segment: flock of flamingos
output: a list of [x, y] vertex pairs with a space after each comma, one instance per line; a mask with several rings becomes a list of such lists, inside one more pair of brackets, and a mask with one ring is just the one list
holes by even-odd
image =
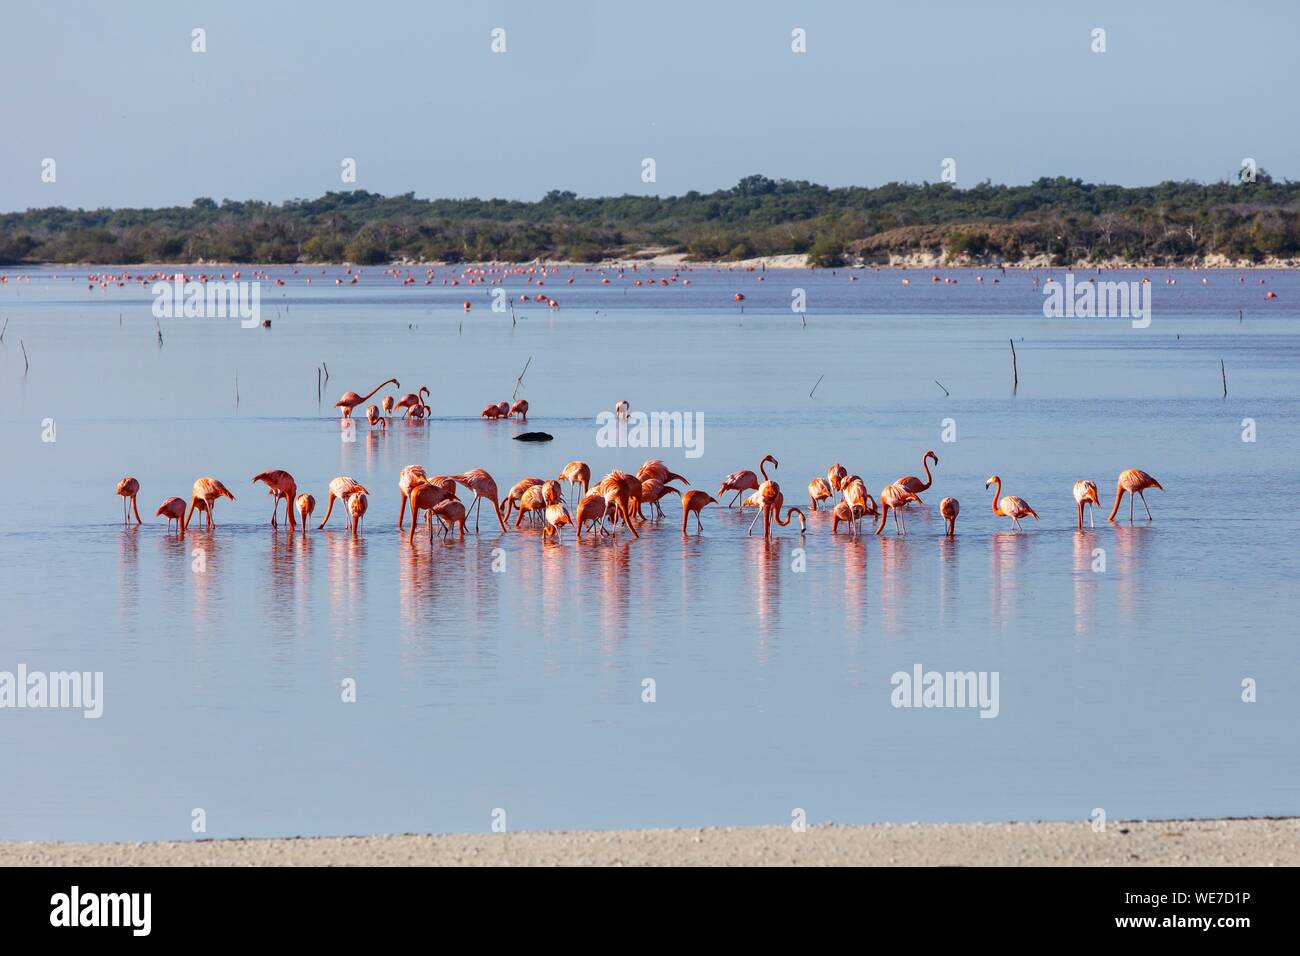
[[[660, 502], [671, 493], [681, 501], [681, 532], [686, 536], [690, 517], [694, 514], [697, 531], [703, 530], [699, 512], [728, 493], [733, 495], [725, 506], [757, 509], [747, 533], [762, 519], [764, 539], [772, 536], [774, 526], [787, 527], [797, 515], [801, 534], [807, 530], [807, 514], [797, 506], [786, 506], [782, 487], [765, 470], [780, 465], [770, 453], [760, 460], [757, 473], [746, 469], [727, 474], [715, 496], [701, 490], [677, 488], [691, 483], [657, 459], [647, 460], [633, 476], [615, 469], [592, 486], [590, 465], [581, 461], [570, 461], [552, 481], [528, 476], [514, 484], [502, 499], [495, 478], [479, 467], [460, 474], [428, 476], [422, 465], [410, 465], [400, 470], [397, 485], [400, 494], [399, 529], [404, 529], [407, 509], [412, 513], [408, 541], [413, 541], [422, 510], [431, 540], [435, 517], [444, 536], [457, 529], [462, 537], [471, 512], [478, 530], [481, 505], [486, 500], [504, 533], [512, 513], [516, 530], [525, 518], [543, 527], [543, 538], [558, 538], [566, 525], [574, 528], [578, 541], [589, 526], [600, 534], [616, 534], [620, 524], [636, 539], [650, 506], [653, 518], [665, 517]], [[838, 463], [808, 482], [809, 510], [816, 512], [821, 504], [831, 509], [833, 534], [844, 525], [849, 534], [861, 534], [863, 518], [879, 519], [873, 533], [882, 534], [892, 511], [895, 534], [906, 534], [906, 511], [934, 484], [931, 462], [937, 467], [940, 458], [930, 449], [921, 456], [925, 479], [909, 474], [881, 488], [877, 502], [862, 479]], [[220, 480], [209, 476], [196, 479], [188, 505], [180, 496], [167, 498], [154, 514], [177, 522], [177, 533], [183, 538], [197, 510], [211, 529], [216, 500], [236, 498]], [[295, 510], [305, 531], [317, 504], [313, 495], [300, 493], [291, 473], [276, 468], [253, 476], [252, 483], [263, 482], [273, 499], [271, 526], [277, 527], [279, 504], [283, 499], [289, 530], [296, 529]], [[328, 484], [326, 512], [319, 528], [325, 528], [337, 500], [346, 512], [353, 536], [358, 536], [371, 491], [351, 477], [339, 475]], [[1114, 521], [1126, 492], [1130, 497], [1130, 522], [1134, 517], [1134, 498], [1141, 498], [1149, 520], [1153, 518], [1143, 492], [1150, 488], [1164, 490], [1158, 481], [1143, 470], [1127, 469], [1118, 474], [1114, 504], [1108, 519]], [[1020, 519], [1039, 516], [1026, 499], [1002, 493], [1002, 478], [993, 474], [984, 485], [993, 487], [992, 514], [1010, 519], [1012, 530], [1020, 531]], [[1089, 507], [1090, 526], [1096, 526], [1091, 507], [1101, 507], [1095, 482], [1080, 479], [1073, 484], [1078, 529], [1082, 532], [1085, 507]], [[389, 395], [381, 402], [386, 412], [402, 408], [408, 418], [423, 418], [429, 411], [424, 388], [395, 400]], [[140, 481], [124, 476], [115, 491], [123, 500], [123, 521], [142, 523], [137, 504]], [[395, 377], [384, 382], [365, 397], [349, 390], [335, 403], [344, 418], [388, 384], [400, 387]], [[528, 402], [489, 404], [480, 415], [488, 419], [521, 415], [526, 421]], [[953, 537], [961, 503], [954, 497], [944, 497], [938, 506], [949, 537]], [[388, 426], [375, 404], [365, 410], [370, 425]], [[624, 419], [630, 412], [627, 401], [617, 403], [614, 414]], [[468, 509], [457, 495], [460, 488], [474, 494]], [[577, 501], [571, 513], [563, 482]]]

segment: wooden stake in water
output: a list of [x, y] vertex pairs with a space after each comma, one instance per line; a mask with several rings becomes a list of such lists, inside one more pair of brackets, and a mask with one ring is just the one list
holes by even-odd
[[1223, 361], [1221, 358], [1221, 373], [1223, 385], [1223, 396], [1226, 400], [1228, 393], [1226, 382], [1226, 369]]
[[1018, 389], [1018, 371], [1016, 353], [1014, 345], [1014, 340], [1009, 340], [1010, 342], [1013, 364], [1013, 395]]
[[318, 408], [321, 402], [322, 393], [321, 391], [322, 387], [321, 370], [318, 366], [317, 373], [317, 382], [318, 404]]
[[812, 389], [809, 394], [811, 399], [814, 394], [816, 389], [824, 378], [824, 373], [817, 381], [814, 385]]
[[945, 393], [945, 397], [950, 397], [950, 393], [938, 380], [934, 380], [934, 383], [940, 387]]
[[0, 343], [3, 343], [4, 335], [7, 330], [7, 326], [9, 322], [9, 318], [6, 318], [2, 329], [0, 329]]
[[20, 345], [22, 349], [24, 358], [25, 368], [24, 370], [25, 376], [29, 369], [29, 366], [27, 354], [25, 350], [25, 343], [20, 338]]
[[526, 363], [524, 370], [521, 373], [517, 380], [516, 388], [512, 396], [512, 402], [517, 395], [518, 391], [522, 384], [522, 380], [531, 362], [531, 355]]

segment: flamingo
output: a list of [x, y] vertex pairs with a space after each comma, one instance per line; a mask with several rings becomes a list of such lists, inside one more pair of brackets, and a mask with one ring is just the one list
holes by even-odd
[[878, 536], [882, 532], [890, 511], [894, 511], [894, 522], [896, 534], [906, 534], [905, 518], [900, 519], [900, 514], [909, 502], [921, 500], [913, 493], [896, 483], [883, 487], [880, 492], [880, 520], [875, 532]]
[[304, 533], [308, 530], [308, 523], [310, 516], [314, 511], [315, 505], [315, 497], [308, 493], [304, 493], [296, 499], [296, 507]]
[[800, 508], [791, 507], [787, 510], [784, 521], [781, 517], [781, 509], [784, 499], [778, 483], [767, 478], [745, 502], [755, 506], [759, 509], [746, 534], [751, 532], [760, 515], [764, 522], [764, 539], [770, 538], [773, 517], [778, 525], [787, 526], [790, 522], [792, 514], [799, 514], [802, 534], [806, 529], [806, 517]]
[[955, 523], [960, 511], [960, 505], [957, 499], [950, 497], [945, 497], [940, 504], [940, 513], [946, 522], [946, 533], [949, 538], [953, 538], [955, 534]]
[[[132, 477], [123, 477], [116, 486], [116, 494], [123, 497], [124, 523], [129, 523], [130, 512], [134, 511], [137, 524], [142, 524], [138, 511], [136, 500], [140, 486], [138, 481]], [[128, 499], [130, 503], [128, 511]]]
[[1130, 524], [1133, 520], [1133, 495], [1141, 497], [1149, 520], [1153, 520], [1149, 507], [1145, 500], [1144, 491], [1149, 488], [1164, 489], [1156, 479], [1147, 473], [1137, 469], [1129, 469], [1120, 473], [1117, 480], [1117, 491], [1114, 506], [1107, 520], [1113, 521], [1118, 510], [1125, 492], [1130, 493]]
[[504, 500], [505, 512], [505, 518], [509, 518], [515, 508], [519, 507], [521, 499], [526, 491], [530, 488], [539, 486], [543, 484], [543, 480], [535, 477], [526, 477], [511, 487]]
[[810, 499], [810, 509], [815, 513], [818, 509], [818, 503], [832, 498], [832, 492], [830, 487], [826, 480], [818, 477], [811, 480], [808, 484], [807, 488]]
[[687, 522], [690, 515], [695, 514], [698, 532], [702, 533], [702, 525], [700, 519], [700, 511], [709, 504], [718, 504], [717, 499], [702, 490], [692, 489], [681, 493], [682, 509], [682, 534], [687, 535]]
[[498, 404], [488, 404], [480, 414], [480, 418], [491, 419], [496, 419], [500, 418], [502, 413]]
[[476, 514], [476, 533], [478, 529], [478, 511], [483, 500], [489, 501], [498, 519], [502, 532], [507, 531], [504, 519], [501, 512], [496, 483], [485, 469], [475, 468], [461, 475], [452, 476], [456, 482], [475, 493], [475, 498], [470, 507]]
[[874, 498], [868, 493], [865, 483], [858, 475], [846, 477], [841, 483], [842, 503], [849, 507], [849, 516], [852, 520], [852, 533], [858, 534], [860, 518], [868, 516], [874, 517], [877, 513], [877, 505]]
[[363, 492], [358, 492], [351, 495], [347, 500], [348, 511], [351, 518], [351, 529], [355, 539], [358, 535], [360, 522], [368, 507], [368, 495]]
[[387, 419], [380, 416], [378, 407], [372, 404], [367, 407], [366, 412], [366, 417], [368, 422], [371, 426], [380, 425], [382, 430], [386, 430], [387, 424]]
[[519, 528], [525, 514], [543, 513], [548, 506], [544, 493], [542, 485], [535, 485], [527, 488], [520, 497], [518, 505], [518, 510], [514, 524], [514, 528]]
[[527, 421], [527, 415], [529, 408], [529, 403], [525, 400], [521, 399], [513, 403], [510, 407], [507, 417], [510, 417], [516, 414], [520, 415], [523, 421]]
[[430, 513], [438, 518], [444, 528], [444, 534], [449, 533], [453, 527], [459, 526], [461, 538], [466, 535], [465, 522], [467, 512], [462, 502], [454, 498], [440, 502], [432, 508]]
[[690, 485], [689, 479], [670, 471], [662, 460], [652, 459], [643, 463], [636, 473], [636, 477], [641, 480], [654, 479], [666, 484], [672, 481], [679, 481], [685, 485]]
[[[728, 491], [735, 491], [736, 495], [728, 502], [727, 507], [731, 507], [743, 491], [752, 490], [757, 491], [759, 487], [759, 477], [753, 471], [741, 470], [730, 474], [725, 478], [717, 495], [720, 496]], [[768, 453], [760, 462], [759, 468], [763, 481], [770, 480], [766, 474], [765, 464], [770, 461], [775, 468], [779, 468], [779, 464], [773, 456]]]
[[865, 499], [869, 503], [869, 507], [863, 505], [842, 500], [836, 504], [832, 512], [832, 534], [837, 533], [839, 524], [848, 523], [852, 534], [857, 534], [858, 523], [865, 517], [875, 515], [877, 506], [875, 500], [868, 494]]
[[843, 482], [848, 476], [848, 472], [842, 464], [836, 463], [827, 470], [827, 483], [833, 492], [841, 492]]
[[[926, 478], [924, 482], [914, 475], [908, 475], [901, 478], [895, 483], [917, 496], [922, 492], [926, 491], [932, 486], [933, 478], [928, 464], [931, 459], [937, 467], [939, 460], [937, 456], [932, 450], [927, 450], [923, 456], [923, 462]], [[923, 503], [917, 497], [918, 502]]]
[[419, 522], [419, 513], [422, 509], [430, 513], [426, 516], [429, 524], [430, 538], [432, 538], [432, 511], [436, 506], [455, 499], [444, 486], [438, 483], [425, 481], [412, 484], [408, 497], [412, 518], [412, 523], [408, 536], [408, 542], [413, 542], [416, 529]]
[[352, 391], [345, 392], [334, 406], [342, 409], [341, 416], [346, 418], [351, 416], [353, 408], [365, 402], [386, 385], [391, 384], [395, 387], [400, 387], [400, 383], [393, 377], [378, 386], [367, 395], [361, 396]]
[[195, 481], [192, 490], [191, 504], [182, 526], [183, 531], [187, 531], [190, 521], [199, 501], [203, 502], [202, 509], [207, 517], [208, 527], [214, 527], [212, 513], [215, 502], [218, 498], [225, 497], [235, 501], [235, 496], [218, 480], [211, 477], [203, 477]]
[[[1097, 486], [1090, 480], [1079, 480], [1073, 484], [1073, 496], [1077, 504], [1078, 518], [1078, 530], [1083, 531], [1083, 517], [1085, 505], [1090, 504], [1096, 507], [1100, 507]], [[1094, 508], [1088, 508], [1090, 527], [1095, 527]]]
[[630, 405], [627, 400], [621, 400], [615, 404], [614, 410], [615, 414], [617, 420], [626, 420], [630, 413]]
[[656, 478], [648, 478], [641, 481], [641, 490], [640, 501], [638, 505], [638, 516], [644, 518], [640, 511], [640, 503], [654, 504], [657, 517], [663, 517], [664, 513], [660, 504], [661, 499], [668, 493], [676, 494], [681, 497], [680, 490]]
[[567, 482], [570, 486], [580, 484], [582, 488], [582, 496], [586, 495], [589, 489], [591, 473], [590, 467], [584, 462], [575, 460], [567, 464], [557, 477], [558, 481]]
[[164, 516], [167, 520], [168, 528], [170, 532], [171, 521], [176, 520], [178, 531], [185, 514], [186, 506], [184, 500], [178, 497], [170, 497], [160, 505], [154, 516]]
[[382, 406], [386, 415], [390, 417], [395, 407], [395, 401], [392, 395], [385, 395], [382, 400]]
[[401, 502], [399, 510], [399, 530], [403, 529], [408, 496], [415, 484], [426, 482], [427, 478], [424, 467], [418, 464], [406, 466], [400, 470], [398, 486], [401, 497]]
[[408, 393], [397, 400], [394, 407], [404, 409], [404, 416], [409, 417], [412, 411], [417, 408], [422, 408], [426, 405], [422, 397], [430, 391], [427, 386], [422, 386], [417, 393]]
[[605, 498], [600, 493], [593, 491], [584, 494], [577, 505], [574, 517], [574, 522], [578, 540], [581, 540], [583, 527], [585, 523], [589, 521], [594, 523], [602, 534], [607, 533], [603, 527], [606, 508]]
[[639, 499], [641, 492], [641, 483], [635, 478], [620, 471], [616, 470], [609, 473], [595, 486], [595, 490], [602, 494], [606, 502], [606, 515], [613, 524], [616, 519], [621, 519], [634, 538], [640, 538], [631, 517], [639, 506]]
[[993, 475], [986, 482], [986, 489], [990, 485], [997, 485], [992, 503], [992, 511], [995, 515], [1011, 518], [1013, 530], [1020, 530], [1019, 519], [1026, 516], [1033, 516], [1037, 521], [1039, 517], [1026, 501], [1016, 496], [1001, 496], [1001, 489], [1002, 483], [999, 476]]
[[292, 475], [286, 471], [277, 469], [260, 473], [252, 478], [253, 483], [262, 482], [266, 484], [269, 493], [273, 498], [273, 510], [271, 520], [271, 527], [277, 527], [276, 511], [280, 500], [284, 499], [286, 506], [286, 516], [290, 529], [295, 528], [295, 521], [291, 506], [296, 494], [296, 483]]
[[345, 506], [348, 498], [357, 493], [369, 494], [369, 490], [352, 478], [347, 476], [339, 476], [332, 480], [328, 486], [327, 511], [319, 528], [324, 528], [332, 512], [333, 504], [336, 499], [343, 501]]
[[563, 503], [555, 503], [547, 506], [545, 510], [545, 527], [543, 533], [545, 537], [559, 537], [561, 528], [565, 525], [573, 523], [569, 514]]

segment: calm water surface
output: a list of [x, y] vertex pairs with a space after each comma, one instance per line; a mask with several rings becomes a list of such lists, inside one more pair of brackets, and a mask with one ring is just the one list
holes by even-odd
[[[205, 810], [208, 837], [486, 830], [501, 807], [512, 830], [782, 823], [799, 807], [815, 822], [1081, 819], [1101, 806], [1111, 818], [1300, 813], [1296, 451], [1300, 428], [1300, 279], [1295, 274], [1151, 271], [1153, 291], [1153, 324], [1137, 331], [1125, 320], [1044, 320], [1031, 273], [944, 271], [957, 285], [899, 272], [681, 272], [692, 284], [633, 286], [644, 274], [563, 270], [544, 279], [560, 310], [516, 302], [538, 291], [517, 275], [506, 280], [518, 321], [491, 312], [488, 288], [436, 284], [404, 286], [370, 268], [357, 286], [334, 286], [342, 270], [273, 270], [287, 285], [262, 287], [267, 331], [216, 319], [161, 319], [161, 348], [147, 287], [88, 288], [84, 266], [0, 272], [2, 459], [0, 669], [103, 671], [104, 717], [67, 710], [0, 710], [0, 744], [7, 761], [0, 839], [188, 839], [193, 808]], [[918, 469], [925, 448], [941, 457], [931, 501], [952, 494], [963, 502], [956, 540], [944, 540], [938, 514], [913, 514], [908, 537], [833, 538], [823, 515], [763, 543], [736, 510], [706, 509], [703, 536], [681, 537], [675, 499], [640, 538], [544, 544], [536, 530], [409, 544], [396, 531], [398, 469], [418, 461], [433, 475], [485, 466], [504, 488], [527, 474], [548, 478], [575, 457], [600, 474], [659, 456], [704, 489], [772, 452], [788, 500], [806, 504], [806, 481], [840, 460], [872, 490]], [[267, 495], [250, 475], [284, 467], [323, 505], [328, 480], [346, 473], [372, 488], [370, 511], [355, 542], [336, 513], [325, 532], [271, 531]], [[624, 397], [636, 408], [705, 413], [704, 454], [597, 447], [594, 416]], [[430, 387], [433, 420], [342, 440], [331, 404], [343, 390], [368, 391], [386, 377]], [[891, 707], [892, 673], [924, 669], [999, 672], [1000, 713]], [[1091, 477], [1109, 507], [1116, 473], [1131, 466], [1154, 473], [1168, 490], [1147, 495], [1156, 519], [1075, 532], [1072, 481]], [[221, 478], [239, 498], [216, 507], [217, 529], [175, 540], [152, 511], [204, 474]], [[1042, 515], [1017, 536], [991, 514], [983, 480], [995, 472]], [[484, 404], [510, 397], [529, 358], [520, 394], [532, 404], [530, 423], [479, 421]], [[125, 474], [139, 478], [144, 526], [123, 528], [114, 484]], [[789, 308], [793, 288], [807, 290], [807, 326]], [[512, 442], [527, 427], [555, 435], [549, 445]], [[1012, 395], [1010, 339], [1015, 338], [1021, 385]], [[341, 702], [341, 681], [356, 680], [357, 702]], [[1244, 679], [1257, 681], [1257, 702], [1241, 702]], [[192, 549], [204, 549], [206, 572], [192, 571]], [[331, 374], [318, 402], [317, 367]]]

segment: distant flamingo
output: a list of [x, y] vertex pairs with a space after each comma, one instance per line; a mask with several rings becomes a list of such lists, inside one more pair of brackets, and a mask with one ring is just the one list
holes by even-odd
[[960, 511], [960, 505], [957, 499], [950, 497], [945, 497], [940, 504], [940, 514], [945, 519], [947, 537], [952, 538], [955, 534], [955, 523]]
[[172, 520], [176, 520], [178, 532], [185, 514], [186, 508], [184, 500], [178, 497], [170, 497], [160, 505], [154, 516], [163, 516], [167, 519], [168, 531]]
[[884, 487], [880, 491], [880, 520], [875, 532], [878, 536], [882, 532], [891, 509], [894, 514], [894, 523], [896, 534], [906, 534], [905, 517], [902, 517], [902, 512], [909, 502], [921, 500], [913, 493], [896, 483]]
[[341, 417], [350, 417], [353, 409], [369, 399], [386, 385], [391, 384], [395, 387], [400, 387], [400, 383], [393, 377], [378, 386], [370, 393], [362, 397], [355, 392], [349, 391], [344, 393], [334, 407], [342, 408]]
[[422, 408], [425, 404], [423, 397], [431, 391], [426, 386], [422, 386], [417, 393], [408, 393], [397, 400], [394, 407], [404, 409], [404, 416], [409, 417], [413, 409]]
[[507, 418], [517, 414], [521, 416], [522, 420], [527, 421], [527, 416], [529, 408], [529, 403], [525, 400], [520, 399], [514, 402], [510, 407]]
[[1079, 480], [1073, 484], [1073, 496], [1077, 504], [1078, 520], [1078, 530], [1083, 531], [1083, 517], [1085, 505], [1090, 504], [1095, 507], [1088, 509], [1090, 527], [1095, 527], [1094, 511], [1096, 507], [1100, 507], [1097, 487], [1091, 480]]
[[[735, 491], [736, 495], [726, 504], [729, 509], [740, 496], [741, 492], [749, 490], [757, 491], [759, 487], [759, 476], [752, 471], [742, 470], [730, 474], [725, 478], [717, 495], [719, 497], [728, 491]], [[773, 456], [769, 454], [761, 459], [759, 468], [763, 481], [769, 480], [765, 470], [765, 464], [770, 461], [775, 468], [779, 468], [779, 464]]]
[[1130, 524], [1133, 520], [1133, 495], [1141, 497], [1149, 520], [1153, 520], [1149, 507], [1145, 500], [1144, 491], [1149, 488], [1164, 489], [1156, 479], [1147, 473], [1137, 469], [1129, 469], [1120, 473], [1117, 480], [1117, 491], [1114, 506], [1107, 520], [1113, 521], [1121, 503], [1124, 493], [1128, 492], [1130, 496]]
[[183, 530], [187, 531], [198, 500], [205, 504], [202, 510], [206, 513], [208, 527], [215, 527], [212, 513], [215, 502], [218, 498], [225, 497], [233, 501], [235, 497], [219, 480], [209, 477], [204, 477], [195, 481], [192, 490], [192, 496], [189, 510], [184, 521]]
[[558, 476], [556, 480], [568, 483], [570, 486], [580, 484], [582, 489], [582, 496], [586, 495], [589, 489], [591, 474], [590, 466], [583, 462], [574, 460], [567, 464]]
[[354, 539], [358, 536], [361, 519], [368, 509], [368, 495], [362, 491], [351, 495], [347, 500], [348, 511], [351, 518], [351, 528]]
[[480, 417], [487, 419], [497, 419], [503, 416], [499, 404], [488, 404], [480, 414]]
[[339, 476], [332, 480], [328, 486], [327, 511], [319, 528], [324, 528], [332, 512], [333, 504], [336, 499], [342, 501], [346, 507], [347, 499], [358, 493], [369, 494], [369, 490], [349, 476]]
[[298, 496], [296, 500], [296, 507], [304, 533], [308, 530], [308, 523], [311, 515], [314, 511], [315, 507], [315, 500], [313, 495], [307, 493]]
[[403, 529], [408, 497], [414, 486], [427, 480], [425, 469], [420, 465], [408, 465], [400, 470], [398, 486], [401, 497], [399, 512], [399, 530]]
[[818, 503], [832, 498], [832, 492], [830, 487], [826, 480], [821, 478], [814, 478], [809, 483], [807, 488], [810, 499], [810, 509], [815, 513], [818, 509]]
[[386, 430], [387, 424], [387, 419], [380, 416], [378, 407], [374, 405], [369, 405], [366, 410], [366, 417], [368, 422], [371, 426], [380, 425], [382, 430]]
[[939, 462], [937, 455], [932, 450], [927, 450], [923, 456], [923, 465], [926, 477], [923, 483], [917, 476], [909, 475], [903, 477], [894, 482], [915, 495], [926, 491], [931, 487], [933, 480], [929, 466], [930, 459], [937, 466]]
[[485, 469], [475, 468], [461, 475], [453, 476], [455, 481], [475, 493], [474, 501], [470, 504], [470, 509], [475, 511], [476, 523], [475, 528], [478, 532], [478, 513], [483, 500], [487, 500], [492, 506], [503, 532], [508, 531], [501, 512], [496, 483]]
[[136, 500], [140, 486], [138, 481], [132, 477], [123, 477], [116, 486], [116, 494], [123, 497], [124, 524], [129, 523], [130, 514], [133, 510], [138, 525], [142, 523], [138, 511]]
[[603, 524], [606, 508], [605, 498], [598, 492], [593, 491], [584, 494], [578, 503], [575, 511], [574, 520], [578, 540], [581, 540], [584, 523], [591, 522], [595, 524], [601, 534], [606, 533]]
[[860, 530], [860, 520], [864, 517], [875, 517], [877, 513], [877, 505], [875, 499], [868, 493], [865, 483], [860, 476], [853, 475], [841, 480], [842, 503], [849, 506], [848, 516], [852, 522], [852, 533], [857, 534]]
[[702, 490], [692, 489], [681, 493], [682, 509], [682, 535], [687, 534], [687, 522], [690, 515], [695, 514], [697, 525], [697, 531], [702, 533], [702, 525], [700, 519], [700, 511], [709, 504], [718, 504], [717, 499]]
[[382, 400], [382, 406], [386, 415], [391, 417], [391, 415], [395, 407], [395, 401], [392, 395], [385, 395]]
[[614, 408], [616, 419], [621, 420], [626, 420], [630, 412], [630, 405], [627, 400], [622, 400], [617, 402]]
[[285, 501], [287, 521], [290, 529], [295, 528], [295, 520], [292, 509], [292, 504], [296, 495], [296, 483], [292, 475], [286, 471], [277, 469], [260, 473], [252, 478], [253, 483], [262, 482], [266, 484], [269, 493], [273, 498], [273, 510], [271, 518], [271, 527], [277, 527], [276, 513], [280, 499]]
[[1025, 500], [1015, 496], [1001, 496], [1001, 489], [1002, 483], [999, 476], [993, 475], [986, 482], [986, 489], [990, 485], [997, 485], [992, 503], [992, 511], [995, 515], [1011, 518], [1013, 530], [1020, 530], [1019, 519], [1027, 516], [1031, 516], [1038, 520], [1039, 516]]

